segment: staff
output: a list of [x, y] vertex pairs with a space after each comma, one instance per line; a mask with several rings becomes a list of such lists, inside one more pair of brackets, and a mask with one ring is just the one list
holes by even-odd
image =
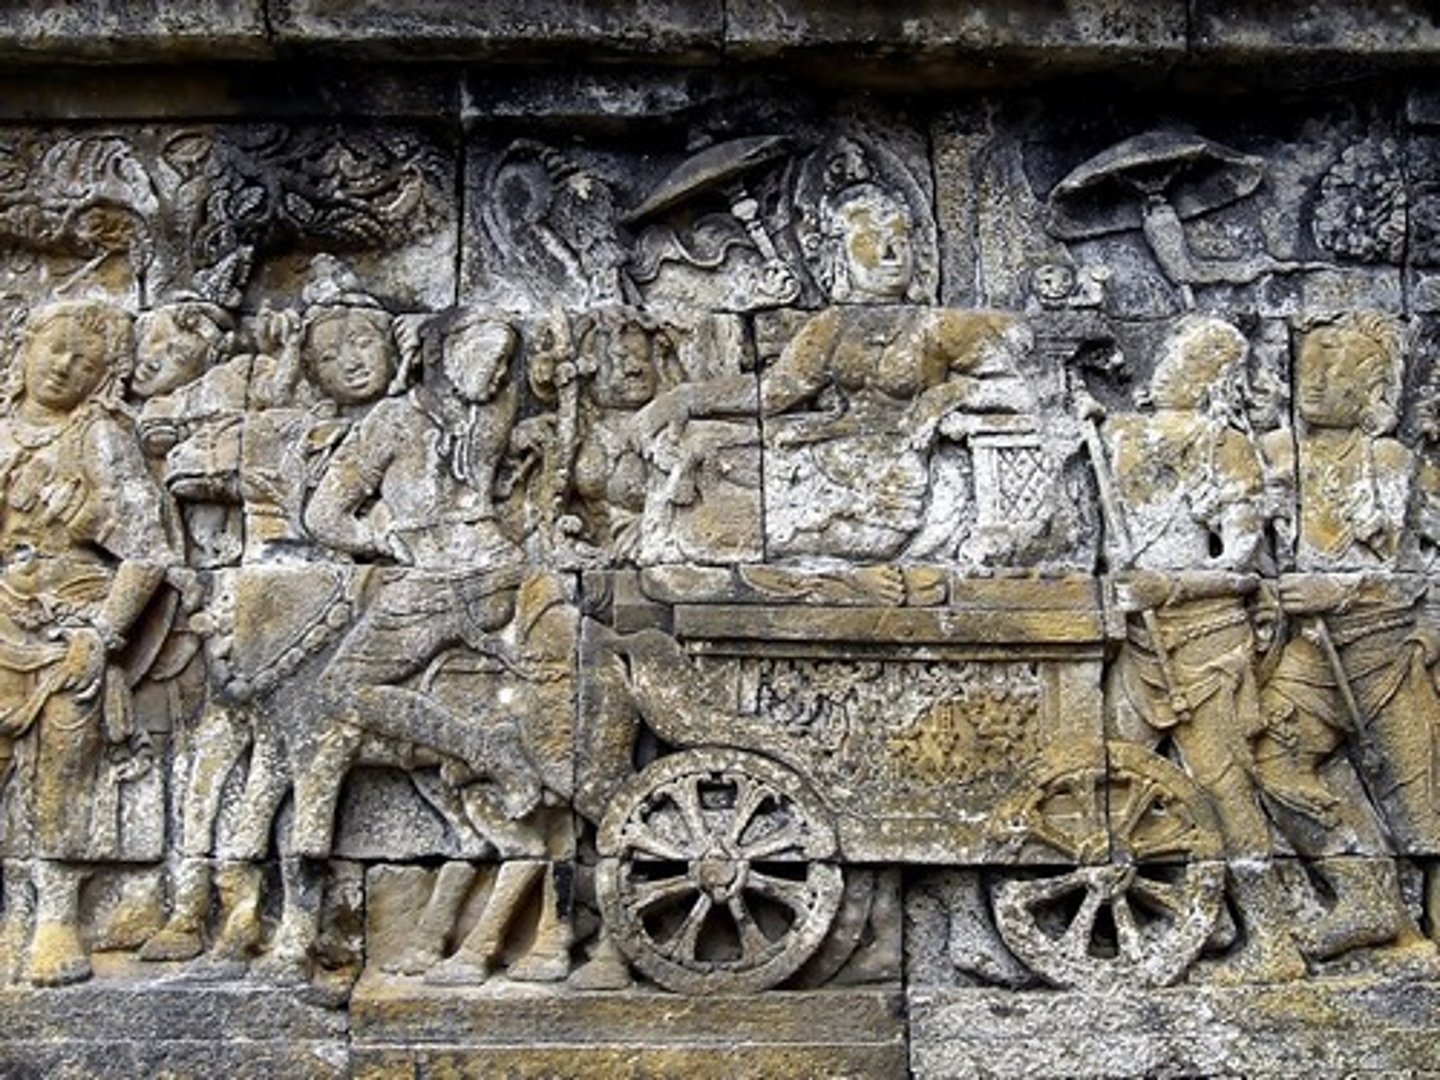
[[[1133, 569], [1136, 559], [1134, 548], [1115, 489], [1114, 479], [1101, 437], [1094, 409], [1086, 409], [1082, 422], [1085, 444], [1093, 465], [1106, 532], [1111, 540], [1122, 569]], [[1190, 704], [1179, 682], [1154, 609], [1146, 605], [1139, 613], [1156, 657], [1171, 708], [1180, 722], [1187, 722], [1191, 716]]]

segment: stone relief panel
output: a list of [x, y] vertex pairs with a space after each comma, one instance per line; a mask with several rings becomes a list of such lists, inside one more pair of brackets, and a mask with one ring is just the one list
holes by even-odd
[[722, 116], [654, 131], [643, 155], [617, 140], [576, 143], [560, 131], [550, 140], [479, 131], [470, 143], [466, 164], [468, 215], [480, 225], [466, 251], [464, 294], [477, 302], [507, 308], [587, 307], [628, 303], [659, 311], [673, 307], [719, 311], [748, 311], [798, 304], [809, 307], [864, 297], [865, 284], [857, 293], [840, 255], [851, 220], [874, 216], [904, 219], [904, 240], [866, 254], [872, 275], [905, 277], [897, 295], [911, 302], [933, 302], [938, 287], [939, 247], [927, 153], [918, 132], [901, 120], [863, 116], [849, 124], [818, 125], [813, 119], [776, 118], [776, 130], [736, 134], [734, 121]]
[[338, 1003], [357, 979], [723, 994], [877, 983], [1084, 987], [1283, 981], [1339, 971], [1434, 975], [1440, 816], [1436, 801], [1437, 368], [1426, 285], [1427, 130], [1362, 101], [1255, 121], [1000, 99], [917, 122], [858, 106], [849, 118], [690, 116], [636, 131], [357, 126], [23, 131], [0, 140], [0, 276], [10, 306], [0, 450], [0, 744], [4, 753], [3, 970], [40, 987], [85, 980], [102, 952], [135, 969], [316, 988]]
[[342, 261], [360, 280], [394, 289], [398, 304], [443, 307], [452, 296], [456, 238], [453, 148], [435, 134], [396, 127], [347, 128], [264, 125], [161, 128], [8, 130], [4, 135], [4, 292], [19, 302], [97, 295], [117, 298], [138, 311], [185, 298], [230, 306], [267, 296], [292, 299], [315, 277], [335, 287], [334, 275], [306, 273], [311, 256], [322, 253]]

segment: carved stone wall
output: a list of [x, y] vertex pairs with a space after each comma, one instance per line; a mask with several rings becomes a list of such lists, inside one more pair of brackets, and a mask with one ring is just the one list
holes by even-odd
[[1345, 1075], [1440, 1070], [1434, 1035], [1440, 931], [1440, 88], [1424, 70], [1440, 45], [1428, 8], [1320, 4], [1297, 21], [1247, 4], [978, 5], [970, 18], [925, 6], [655, 3], [622, 18], [608, 6], [156, 2], [0, 14], [0, 284], [0, 871], [0, 1063], [19, 1074], [582, 1075]]

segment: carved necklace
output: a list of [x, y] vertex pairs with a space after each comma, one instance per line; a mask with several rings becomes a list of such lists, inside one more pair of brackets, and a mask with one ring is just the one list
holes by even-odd
[[38, 452], [55, 443], [74, 429], [90, 422], [94, 415], [94, 405], [88, 404], [76, 408], [59, 425], [38, 425], [19, 417], [13, 408], [8, 418], [6, 433], [15, 446], [15, 452], [8, 456], [8, 460], [0, 461], [0, 484], [8, 485], [12, 477], [32, 461]]
[[21, 418], [13, 412], [10, 417], [12, 438], [19, 446], [28, 451], [33, 452], [54, 443], [92, 413], [92, 407], [81, 406], [68, 414], [64, 422], [58, 425], [49, 424], [41, 425]]

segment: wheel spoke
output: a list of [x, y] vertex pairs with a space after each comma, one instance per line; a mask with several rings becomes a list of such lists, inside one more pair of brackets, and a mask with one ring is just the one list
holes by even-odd
[[813, 901], [812, 891], [807, 883], [789, 880], [758, 871], [752, 867], [746, 878], [746, 887], [768, 898], [783, 904], [798, 913], [808, 910]]
[[1083, 844], [1075, 838], [1059, 829], [1050, 821], [1037, 815], [1027, 822], [1026, 828], [1031, 838], [1037, 840], [1066, 858], [1077, 862], [1081, 861], [1081, 851]]
[[624, 827], [623, 838], [633, 856], [648, 856], [653, 859], [686, 862], [692, 856], [657, 834], [648, 822], [633, 819]]
[[765, 935], [753, 918], [741, 895], [735, 894], [730, 897], [727, 905], [738, 929], [743, 963], [748, 966], [752, 965], [761, 957], [771, 950], [773, 944]]
[[727, 835], [727, 841], [732, 846], [738, 845], [746, 827], [767, 795], [767, 790], [749, 777], [742, 774], [735, 778], [737, 793], [733, 816]]
[[697, 890], [695, 882], [685, 875], [653, 881], [631, 881], [630, 886], [630, 905], [636, 912], [642, 912], [656, 905]]
[[691, 774], [682, 778], [669, 788], [670, 797], [680, 811], [691, 837], [694, 851], [699, 854], [708, 850], [709, 830], [705, 823], [701, 812], [698, 788], [699, 776]]
[[1154, 860], [1161, 857], [1185, 855], [1194, 850], [1203, 838], [1203, 833], [1192, 823], [1176, 821], [1174, 828], [1161, 835], [1142, 840], [1128, 839], [1126, 846], [1132, 857], [1138, 861]]
[[740, 848], [740, 857], [753, 861], [769, 858], [792, 849], [799, 853], [803, 848], [803, 834], [798, 824], [792, 821], [776, 831]]
[[1098, 779], [1087, 771], [1081, 773], [1076, 779], [1076, 783], [1083, 783], [1085, 788], [1087, 817], [1087, 821], [1097, 825], [1106, 822], [1106, 807], [1102, 805], [1101, 792], [1101, 785], [1095, 781]]
[[1030, 909], [1042, 904], [1052, 902], [1086, 885], [1085, 881], [1072, 874], [1040, 879], [1006, 882], [1007, 892], [1016, 897], [1024, 908]]
[[699, 937], [705, 921], [712, 907], [712, 901], [708, 893], [700, 892], [684, 921], [674, 934], [664, 945], [665, 951], [682, 963], [693, 964], [697, 958]]
[[1087, 893], [1071, 924], [1061, 938], [1059, 944], [1062, 951], [1073, 957], [1088, 956], [1095, 924], [1104, 895], [1098, 889], [1092, 888]]
[[1127, 800], [1120, 823], [1115, 829], [1116, 834], [1123, 838], [1129, 837], [1151, 806], [1159, 787], [1152, 779], [1142, 779], [1137, 792], [1132, 786], [1130, 796]]
[[1116, 929], [1118, 948], [1121, 956], [1127, 961], [1132, 963], [1139, 962], [1143, 956], [1143, 941], [1133, 912], [1124, 892], [1115, 894], [1112, 898], [1112, 914]]
[[1179, 886], [1169, 883], [1137, 875], [1130, 884], [1129, 889], [1146, 900], [1177, 916], [1183, 914], [1187, 907], [1188, 893]]

